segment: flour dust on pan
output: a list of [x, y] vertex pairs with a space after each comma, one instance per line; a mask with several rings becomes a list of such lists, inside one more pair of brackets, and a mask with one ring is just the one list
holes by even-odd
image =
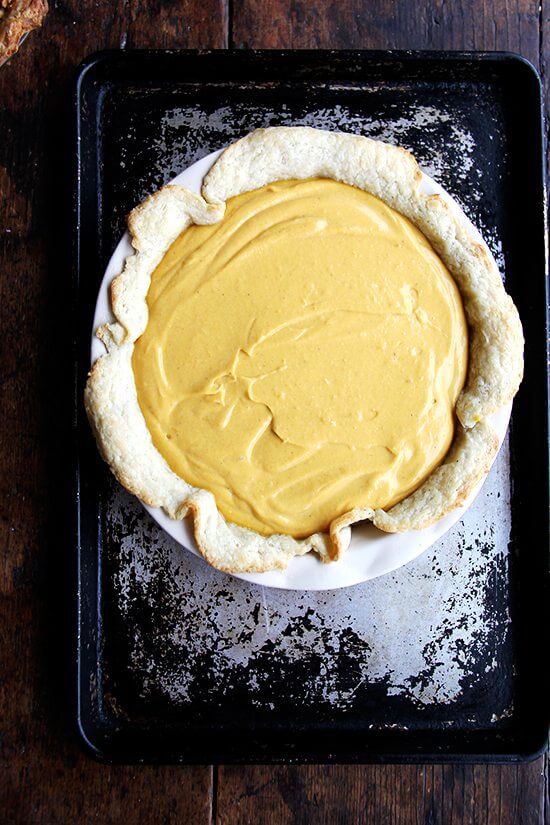
[[[154, 523], [137, 501], [111, 480], [105, 502], [106, 520], [104, 587], [115, 642], [106, 646], [106, 674], [112, 684], [126, 685], [130, 675], [132, 697], [141, 713], [148, 706], [171, 714], [191, 708], [210, 714], [230, 702], [232, 709], [267, 716], [282, 709], [304, 718], [365, 720], [374, 728], [415, 727], [457, 728], [504, 727], [511, 710], [512, 647], [510, 641], [508, 546], [511, 526], [509, 456], [506, 441], [479, 496], [460, 521], [420, 557], [394, 572], [352, 587], [328, 592], [275, 590], [226, 576], [184, 550]], [[109, 161], [120, 173], [113, 178], [110, 254], [125, 225], [125, 212], [191, 164], [254, 129], [274, 125], [304, 125], [355, 132], [411, 148], [427, 174], [450, 191], [483, 236], [504, 273], [503, 233], [497, 205], [508, 152], [498, 100], [490, 95], [468, 99], [465, 88], [453, 99], [435, 93], [392, 89], [388, 96], [379, 87], [338, 91], [338, 102], [327, 103], [327, 90], [312, 94], [307, 104], [271, 102], [265, 89], [254, 100], [208, 105], [176, 100], [146, 111], [149, 125], [147, 146], [140, 140], [144, 111], [137, 96], [135, 108], [118, 107], [112, 127], [119, 136], [110, 146]]]
[[159, 529], [134, 498], [112, 482], [108, 508], [109, 596], [121, 621], [125, 666], [131, 671], [141, 698], [159, 697], [172, 705], [220, 703], [229, 696], [266, 711], [286, 701], [296, 708], [348, 712], [366, 702], [375, 687], [390, 705], [393, 697], [420, 709], [441, 707], [440, 725], [455, 725], [456, 708], [465, 704], [470, 724], [497, 724], [510, 714], [510, 696], [499, 691], [486, 707], [467, 700], [472, 691], [489, 691], [496, 685], [507, 655], [508, 612], [506, 606], [507, 550], [511, 524], [508, 445], [503, 446], [480, 496], [458, 524], [421, 557], [387, 576], [339, 591], [298, 593], [252, 585], [216, 571], [193, 556]]

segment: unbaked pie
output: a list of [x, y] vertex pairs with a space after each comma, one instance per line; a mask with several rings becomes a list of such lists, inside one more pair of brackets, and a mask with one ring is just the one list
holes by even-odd
[[151, 196], [128, 216], [134, 253], [110, 288], [115, 322], [97, 330], [108, 351], [93, 366], [86, 389], [86, 406], [101, 452], [120, 482], [144, 501], [177, 519], [191, 514], [199, 551], [217, 568], [235, 572], [283, 568], [293, 556], [315, 550], [324, 561], [336, 560], [344, 550], [349, 525], [366, 518], [388, 533], [424, 528], [462, 504], [488, 471], [499, 444], [488, 417], [513, 397], [523, 376], [523, 338], [518, 315], [490, 255], [445, 198], [422, 193], [422, 175], [414, 158], [405, 150], [359, 136], [304, 128], [278, 127], [255, 132], [227, 148], [204, 178], [202, 196], [170, 184]]

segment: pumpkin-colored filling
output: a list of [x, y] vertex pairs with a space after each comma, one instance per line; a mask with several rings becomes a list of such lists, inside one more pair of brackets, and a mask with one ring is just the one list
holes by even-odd
[[154, 444], [176, 474], [195, 486], [212, 492], [225, 519], [263, 534], [284, 533], [299, 537], [326, 530], [333, 519], [354, 508], [388, 508], [415, 490], [444, 458], [454, 435], [454, 406], [465, 379], [468, 349], [466, 324], [460, 295], [452, 277], [421, 232], [412, 223], [376, 197], [348, 185], [325, 179], [279, 182], [228, 200], [225, 218], [214, 226], [190, 226], [176, 239], [152, 275], [148, 296], [149, 320], [145, 332], [136, 343], [133, 360], [138, 399]]

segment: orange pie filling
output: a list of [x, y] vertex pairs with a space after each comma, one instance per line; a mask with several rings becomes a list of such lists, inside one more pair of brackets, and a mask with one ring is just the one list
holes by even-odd
[[139, 403], [155, 445], [174, 472], [190, 484], [211, 491], [225, 519], [263, 534], [284, 533], [300, 538], [327, 529], [333, 519], [354, 508], [388, 508], [415, 490], [444, 458], [454, 435], [454, 407], [466, 376], [469, 340], [461, 297], [453, 279], [424, 236], [413, 224], [379, 199], [359, 189], [330, 180], [282, 181], [228, 200], [225, 218], [213, 226], [190, 226], [174, 242], [153, 274], [148, 294], [149, 322], [135, 346], [133, 365]]

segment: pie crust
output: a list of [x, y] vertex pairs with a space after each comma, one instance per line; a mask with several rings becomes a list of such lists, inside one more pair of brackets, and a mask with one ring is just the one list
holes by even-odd
[[41, 26], [43, 20], [48, 11], [48, 0], [0, 0], [0, 66], [16, 53], [23, 37], [32, 30]]
[[[215, 567], [228, 572], [259, 572], [286, 567], [291, 558], [314, 550], [326, 562], [338, 559], [349, 543], [349, 525], [367, 519], [386, 532], [400, 532], [425, 528], [462, 504], [487, 473], [498, 449], [498, 439], [487, 418], [515, 396], [523, 375], [523, 334], [517, 310], [505, 290], [493, 259], [451, 204], [438, 195], [425, 195], [421, 190], [422, 174], [413, 156], [407, 150], [363, 137], [302, 127], [277, 127], [255, 131], [226, 149], [203, 180], [202, 197], [176, 185], [165, 186], [132, 211], [127, 221], [134, 251], [110, 287], [115, 322], [96, 331], [108, 351], [92, 367], [85, 391], [85, 405], [100, 451], [120, 483], [149, 505], [162, 508], [174, 520], [191, 514], [199, 552]], [[469, 362], [466, 382], [456, 405], [457, 424], [453, 443], [444, 460], [416, 491], [388, 510], [356, 509], [333, 520], [328, 534], [318, 533], [299, 541], [288, 535], [264, 536], [224, 520], [211, 493], [191, 486], [173, 472], [153, 444], [138, 402], [132, 367], [133, 346], [148, 324], [146, 298], [152, 273], [173, 241], [191, 224], [215, 223], [223, 218], [226, 199], [262, 187], [276, 180], [328, 177], [368, 191], [411, 220], [427, 238], [453, 276], [460, 291], [469, 328]]]

